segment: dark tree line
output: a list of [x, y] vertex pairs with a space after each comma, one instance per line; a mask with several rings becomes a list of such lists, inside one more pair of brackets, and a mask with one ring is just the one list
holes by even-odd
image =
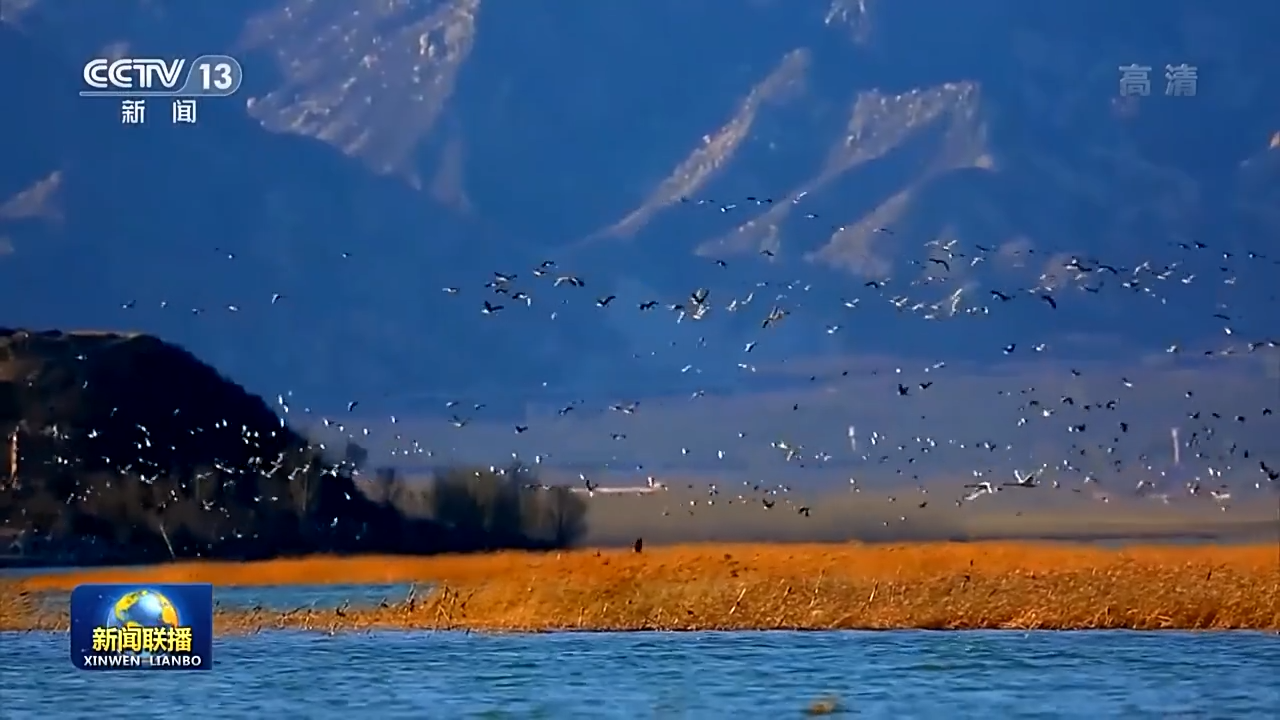
[[433, 482], [403, 482], [390, 470], [362, 473], [363, 450], [353, 444], [336, 458], [284, 425], [263, 401], [225, 379], [184, 351], [149, 337], [109, 338], [0, 331], [0, 431], [8, 450], [16, 437], [16, 457], [0, 464], [0, 555], [20, 552], [31, 562], [76, 564], [150, 562], [179, 558], [260, 558], [315, 553], [407, 553], [472, 552], [507, 548], [546, 549], [568, 546], [583, 533], [585, 506], [565, 488], [540, 489], [528, 467], [496, 469], [453, 468], [439, 472]]

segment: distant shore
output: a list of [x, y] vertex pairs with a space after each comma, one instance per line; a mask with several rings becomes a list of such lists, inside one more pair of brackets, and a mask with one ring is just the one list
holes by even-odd
[[249, 633], [279, 628], [337, 632], [378, 629], [462, 629], [478, 631], [642, 630], [919, 629], [1231, 629], [1280, 630], [1280, 552], [1274, 544], [1246, 546], [1136, 546], [1116, 548], [1069, 544], [992, 542], [882, 545], [833, 545], [708, 544], [653, 548], [643, 552], [586, 550], [538, 553], [507, 552], [473, 556], [313, 558], [242, 563], [180, 563], [147, 568], [124, 568], [40, 575], [0, 583], [0, 630], [64, 630], [67, 613], [38, 601], [39, 593], [65, 591], [83, 582], [211, 582], [217, 585], [289, 585], [416, 583], [417, 590], [376, 607], [302, 608], [285, 613], [236, 607], [220, 609], [214, 621], [219, 633]]

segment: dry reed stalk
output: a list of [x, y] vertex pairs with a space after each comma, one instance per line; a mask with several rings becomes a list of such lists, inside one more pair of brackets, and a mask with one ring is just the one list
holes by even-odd
[[[785, 546], [747, 545], [656, 548], [645, 553], [597, 551], [408, 559], [307, 560], [257, 564], [168, 566], [113, 574], [111, 580], [161, 582], [182, 578], [223, 584], [287, 580], [303, 569], [305, 582], [368, 582], [374, 566], [380, 582], [411, 579], [436, 584], [434, 592], [388, 607], [350, 608], [330, 627], [339, 630], [383, 628], [468, 629], [492, 631], [619, 630], [977, 628], [1058, 629], [1113, 628], [1280, 629], [1280, 563], [1274, 546], [1133, 547], [1120, 549], [1050, 544], [982, 543], [887, 546], [841, 545]], [[72, 586], [86, 577], [49, 576], [0, 586], [0, 629], [50, 629], [65, 623], [65, 614], [41, 610], [19, 591]], [[235, 609], [221, 609], [215, 620], [220, 632], [249, 632], [265, 623], [263, 617]], [[317, 619], [310, 612], [265, 618], [267, 626], [311, 628]], [[797, 598], [798, 588], [813, 588]]]

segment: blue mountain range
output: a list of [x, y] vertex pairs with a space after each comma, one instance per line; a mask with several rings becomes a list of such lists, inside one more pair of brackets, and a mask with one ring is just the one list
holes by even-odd
[[[1229, 373], [1249, 402], [1280, 396], [1274, 349], [1280, 221], [1280, 71], [1274, 41], [1278, 6], [1137, 0], [1121, 7], [983, 0], [835, 0], [819, 2], [668, 0], [554, 5], [471, 0], [400, 3], [192, 3], [128, 0], [99, 5], [31, 0], [6, 4], [0, 23], [0, 60], [11, 105], [0, 117], [0, 302], [5, 326], [141, 330], [183, 345], [254, 392], [336, 416], [356, 401], [370, 424], [393, 414], [431, 424], [455, 415], [444, 402], [482, 403], [495, 427], [579, 401], [585, 406], [704, 393], [747, 403], [772, 393], [805, 398], [852, 367], [862, 386], [846, 403], [869, 429], [901, 381], [924, 404], [923, 369], [940, 362], [969, 382], [1034, 365], [1056, 403], [1072, 366], [1087, 364], [1109, 383], [1141, 372], [1176, 343], [1200, 388]], [[192, 58], [210, 52], [238, 58], [245, 84], [232, 98], [200, 100], [196, 124], [171, 124], [167, 98], [149, 98], [145, 125], [121, 123], [119, 98], [80, 97], [82, 65], [94, 57]], [[1190, 407], [1138, 410], [1154, 448]], [[1148, 67], [1149, 93], [1121, 90], [1122, 66]], [[955, 392], [942, 404], [981, 415], [995, 399]], [[691, 294], [705, 288], [710, 312], [694, 320]], [[495, 272], [517, 277], [495, 294]], [[775, 307], [789, 314], [762, 328]]]

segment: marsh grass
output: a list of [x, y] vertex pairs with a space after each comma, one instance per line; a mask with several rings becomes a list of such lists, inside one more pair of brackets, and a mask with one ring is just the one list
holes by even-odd
[[435, 585], [372, 608], [319, 609], [304, 607], [287, 613], [224, 609], [214, 618], [219, 632], [242, 633], [282, 627], [335, 632], [393, 628], [511, 632], [571, 630], [964, 629], [1235, 629], [1280, 630], [1280, 552], [1274, 545], [1104, 548], [1086, 546], [1024, 543], [935, 543], [907, 545], [708, 545], [667, 547], [644, 552], [588, 551], [391, 560], [386, 558], [287, 561], [247, 564], [180, 565], [79, 576], [47, 576], [0, 590], [0, 629], [64, 629], [66, 615], [42, 610], [28, 591], [70, 586], [82, 581], [209, 581], [219, 584], [418, 581]]

